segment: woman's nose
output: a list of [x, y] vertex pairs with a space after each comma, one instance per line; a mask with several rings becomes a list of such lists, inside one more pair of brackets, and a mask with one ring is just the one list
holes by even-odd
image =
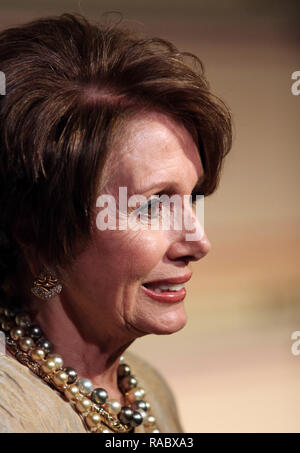
[[190, 220], [187, 226], [183, 222], [183, 228], [179, 230], [176, 239], [172, 243], [169, 249], [168, 255], [170, 259], [180, 259], [180, 258], [184, 260], [195, 261], [199, 260], [207, 255], [211, 248], [211, 244], [207, 236], [201, 223], [201, 219], [199, 220], [194, 211], [191, 210], [190, 215]]
[[204, 230], [201, 239], [198, 240], [200, 241], [194, 241], [196, 242], [195, 246], [199, 248], [198, 249], [196, 253], [195, 251], [197, 261], [198, 260], [207, 255], [211, 248], [211, 244], [205, 232]]

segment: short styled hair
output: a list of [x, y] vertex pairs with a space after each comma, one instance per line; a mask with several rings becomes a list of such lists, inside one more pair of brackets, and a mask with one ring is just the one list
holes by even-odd
[[231, 147], [231, 115], [223, 102], [211, 93], [199, 58], [188, 52], [181, 52], [168, 40], [155, 37], [148, 37], [120, 23], [92, 23], [79, 14], [65, 14], [58, 16], [43, 18], [0, 32], [0, 70], [6, 75], [6, 95], [0, 97], [0, 277], [4, 288], [9, 287], [8, 282], [15, 274], [21, 254], [18, 238], [22, 243], [34, 248], [46, 264], [63, 267], [74, 259], [78, 250], [77, 245], [87, 243], [91, 233], [91, 213], [95, 202], [98, 180], [109, 152], [108, 142], [117, 131], [122, 117], [147, 109], [163, 112], [186, 126], [196, 141], [202, 161], [205, 175], [201, 192], [206, 196], [214, 192], [218, 184], [223, 160]]

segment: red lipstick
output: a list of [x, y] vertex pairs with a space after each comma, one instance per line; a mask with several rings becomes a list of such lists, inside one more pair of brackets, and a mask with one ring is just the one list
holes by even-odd
[[164, 302], [177, 302], [181, 301], [185, 298], [186, 292], [185, 288], [180, 289], [182, 290], [174, 291], [167, 291], [160, 293], [158, 293], [142, 285], [142, 288], [147, 295], [153, 299], [157, 301]]
[[180, 289], [175, 291], [170, 290], [159, 292], [154, 291], [155, 286], [171, 284], [181, 284], [186, 282], [191, 279], [192, 273], [190, 273], [183, 276], [156, 280], [142, 284], [142, 288], [146, 295], [157, 301], [164, 302], [177, 302], [181, 301], [185, 298], [186, 294], [186, 290], [184, 287]]

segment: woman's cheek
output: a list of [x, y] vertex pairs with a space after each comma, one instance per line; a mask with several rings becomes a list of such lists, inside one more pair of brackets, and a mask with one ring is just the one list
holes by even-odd
[[97, 231], [96, 234], [97, 253], [102, 264], [105, 263], [106, 273], [116, 273], [120, 279], [133, 280], [135, 281], [145, 279], [152, 269], [161, 262], [169, 246], [170, 238], [167, 231], [161, 230], [151, 230], [149, 225], [148, 229], [142, 228], [135, 230], [128, 228], [124, 230], [115, 230]]
[[126, 240], [128, 246], [127, 250], [123, 250], [126, 263], [127, 269], [131, 268], [131, 272], [135, 279], [144, 279], [151, 271], [157, 265], [161, 262], [167, 250], [168, 246], [167, 238], [163, 231], [138, 231], [132, 232], [128, 232]]

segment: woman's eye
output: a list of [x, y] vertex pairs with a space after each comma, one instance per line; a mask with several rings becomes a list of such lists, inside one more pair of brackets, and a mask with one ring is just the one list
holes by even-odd
[[154, 198], [153, 196], [147, 203], [138, 208], [139, 212], [148, 217], [157, 218], [159, 215], [161, 211], [162, 207], [162, 202], [159, 197]]
[[[142, 218], [146, 218], [147, 220], [151, 218], [156, 219], [160, 216], [164, 205], [164, 200], [160, 199], [161, 194], [156, 194], [158, 195], [155, 195], [144, 204], [138, 207], [135, 211], [136, 214], [141, 216]], [[190, 204], [193, 209], [197, 208], [196, 207], [197, 201], [197, 197], [198, 193], [196, 192], [192, 192], [189, 198]], [[170, 210], [172, 211], [173, 209], [172, 204], [171, 202]]]

